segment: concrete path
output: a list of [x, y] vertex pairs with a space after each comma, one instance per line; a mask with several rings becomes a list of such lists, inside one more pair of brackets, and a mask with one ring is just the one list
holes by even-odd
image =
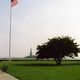
[[17, 79], [9, 74], [1, 71], [0, 69], [0, 80], [20, 80], [18, 79]]

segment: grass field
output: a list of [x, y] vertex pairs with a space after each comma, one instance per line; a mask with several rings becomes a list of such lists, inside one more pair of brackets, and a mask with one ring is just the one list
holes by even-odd
[[12, 75], [21, 80], [80, 80], [80, 61], [63, 61], [61, 66], [56, 66], [54, 61], [11, 61], [10, 63], [7, 61], [2, 61], [1, 63], [0, 61], [0, 66], [6, 64], [4, 65], [8, 65], [9, 66], [8, 71], [8, 73]]

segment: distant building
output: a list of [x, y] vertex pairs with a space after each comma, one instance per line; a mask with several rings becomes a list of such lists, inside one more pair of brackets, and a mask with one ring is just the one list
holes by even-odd
[[31, 58], [32, 54], [32, 48], [30, 48], [30, 55], [29, 55]]
[[32, 48], [30, 48], [30, 55], [25, 57], [26, 58], [36, 58], [36, 55], [33, 55]]

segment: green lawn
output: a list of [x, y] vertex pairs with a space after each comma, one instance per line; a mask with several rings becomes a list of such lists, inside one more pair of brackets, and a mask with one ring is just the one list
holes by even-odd
[[4, 62], [0, 62], [0, 66], [1, 65], [7, 64], [9, 66], [8, 71], [8, 73], [12, 75], [21, 80], [80, 80], [80, 61], [63, 61], [61, 66], [56, 66], [54, 61], [11, 61], [10, 63], [7, 61], [2, 61]]

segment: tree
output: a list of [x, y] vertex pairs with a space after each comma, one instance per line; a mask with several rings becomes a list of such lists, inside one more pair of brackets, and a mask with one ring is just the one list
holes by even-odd
[[51, 39], [49, 39], [49, 41], [41, 45], [39, 45], [37, 46], [37, 50], [36, 55], [37, 53], [37, 59], [41, 59], [48, 58], [46, 59], [51, 58], [52, 58], [56, 61], [57, 65], [60, 65], [63, 57], [67, 56], [70, 57], [74, 57], [78, 56], [78, 54], [80, 51], [79, 47], [78, 49], [79, 44], [78, 46], [76, 42], [75, 43], [73, 38], [72, 40], [72, 38], [68, 36], [64, 37], [63, 36], [61, 37], [55, 37]]

